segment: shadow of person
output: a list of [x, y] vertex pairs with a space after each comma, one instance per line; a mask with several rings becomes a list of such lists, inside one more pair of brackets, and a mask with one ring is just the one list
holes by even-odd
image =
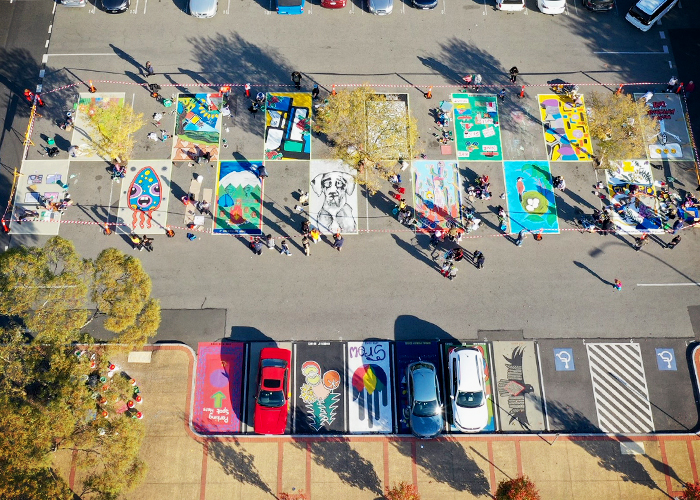
[[576, 261], [573, 261], [574, 264], [581, 269], [585, 270], [586, 271], [590, 274], [598, 279], [603, 283], [610, 286], [613, 286], [613, 283], [609, 281], [604, 279], [584, 264], [580, 262]]

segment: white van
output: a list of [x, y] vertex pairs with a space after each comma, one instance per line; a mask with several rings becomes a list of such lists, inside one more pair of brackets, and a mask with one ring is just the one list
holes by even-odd
[[507, 11], [523, 11], [525, 8], [525, 0], [496, 0], [496, 6], [498, 10]]
[[632, 24], [641, 30], [646, 32], [678, 2], [678, 0], [640, 0], [626, 13], [626, 19]]
[[566, 6], [566, 0], [538, 0], [537, 3], [539, 10], [543, 13], [553, 15], [560, 14], [564, 13]]

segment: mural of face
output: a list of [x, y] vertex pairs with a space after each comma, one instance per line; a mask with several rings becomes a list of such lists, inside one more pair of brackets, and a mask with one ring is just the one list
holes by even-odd
[[[129, 186], [128, 199], [129, 206], [133, 212], [132, 229], [135, 229], [138, 222], [140, 228], [144, 228], [144, 221], [147, 221], [147, 227], [151, 228], [152, 212], [158, 209], [162, 200], [161, 196], [162, 190], [161, 181], [152, 167], [145, 167], [138, 172]], [[140, 215], [140, 220], [137, 220]]]

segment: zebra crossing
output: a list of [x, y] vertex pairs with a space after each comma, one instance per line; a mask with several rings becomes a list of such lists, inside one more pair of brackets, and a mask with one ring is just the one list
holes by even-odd
[[647, 433], [655, 431], [645, 374], [639, 343], [589, 343], [586, 344], [599, 428], [604, 432], [613, 433]]

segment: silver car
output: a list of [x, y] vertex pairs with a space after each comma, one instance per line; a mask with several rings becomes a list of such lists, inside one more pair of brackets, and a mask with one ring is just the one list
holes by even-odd
[[433, 438], [442, 432], [443, 424], [442, 411], [443, 407], [440, 394], [437, 372], [434, 365], [428, 362], [419, 361], [410, 364], [407, 369], [409, 408], [409, 422], [413, 435], [422, 438]]
[[218, 4], [218, 0], [189, 0], [189, 5], [188, 9], [190, 14], [194, 17], [201, 18], [209, 18], [214, 17], [217, 11]]
[[387, 15], [391, 13], [393, 9], [393, 0], [367, 0], [368, 4], [367, 4], [369, 12], [378, 15]]

